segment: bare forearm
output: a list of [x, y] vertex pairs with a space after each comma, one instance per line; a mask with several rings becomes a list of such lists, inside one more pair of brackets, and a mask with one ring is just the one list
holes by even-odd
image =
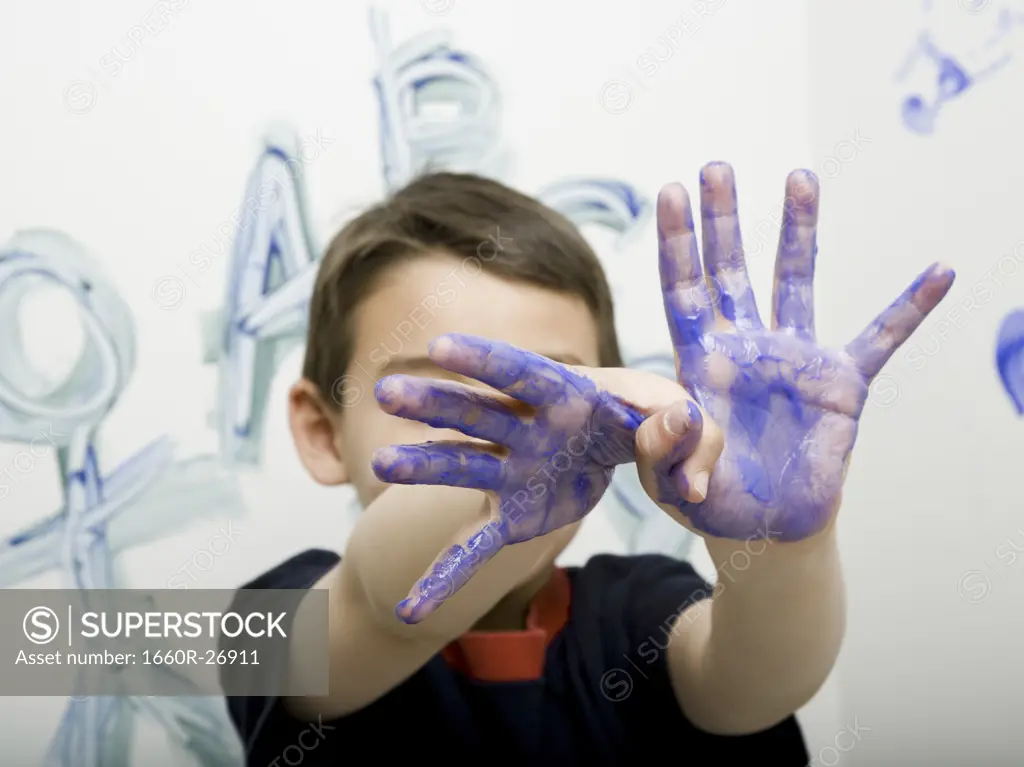
[[436, 611], [418, 624], [406, 625], [395, 617], [394, 608], [431, 566], [438, 554], [452, 546], [454, 541], [464, 540], [487, 519], [486, 497], [483, 492], [442, 486], [391, 486], [376, 500], [359, 521], [349, 541], [345, 557], [375, 617], [385, 628], [402, 636], [433, 636], [447, 642], [466, 632], [502, 598], [522, 581], [545, 554], [551, 543], [540, 539], [505, 547], [456, 593], [448, 598]]
[[688, 634], [676, 681], [677, 695], [690, 715], [707, 729], [732, 733], [754, 732], [769, 727], [795, 712], [812, 698], [830, 673], [839, 651], [845, 627], [845, 595], [834, 529], [830, 527], [819, 535], [797, 543], [709, 540], [708, 548], [719, 574], [713, 598], [689, 608], [680, 616], [679, 635]]
[[329, 630], [328, 643], [328, 669], [323, 669], [316, 654], [305, 651], [320, 639], [309, 633], [320, 628], [322, 621], [307, 613], [314, 608], [314, 600], [305, 600], [297, 612], [290, 651], [290, 677], [293, 689], [311, 689], [327, 671], [329, 693], [321, 697], [290, 697], [286, 705], [293, 715], [311, 720], [321, 717], [331, 719], [352, 713], [377, 700], [421, 668], [444, 644], [436, 637], [407, 637], [385, 628], [373, 614], [347, 562], [343, 560], [314, 586], [314, 590], [328, 590]]
[[[413, 675], [448, 643], [467, 631], [526, 576], [543, 555], [548, 544], [539, 539], [504, 548], [461, 589], [423, 622], [406, 626], [394, 616], [394, 608], [436, 558], [464, 530], [483, 521], [485, 497], [481, 492], [454, 488], [390, 486], [364, 513], [351, 534], [344, 558], [314, 587], [329, 590], [330, 640], [329, 696], [321, 698], [292, 698], [287, 705], [294, 715], [307, 718], [343, 716], [367, 706]], [[310, 667], [308, 654], [302, 652], [305, 625], [318, 625], [315, 620], [304, 621], [303, 609], [310, 609], [307, 602], [297, 614], [292, 649], [292, 676], [300, 683], [324, 671]]]

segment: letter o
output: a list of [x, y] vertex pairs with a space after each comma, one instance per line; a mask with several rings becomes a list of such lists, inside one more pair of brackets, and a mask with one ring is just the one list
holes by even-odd
[[[857, 148], [851, 141], [841, 141], [836, 147], [836, 156], [841, 162], [846, 163], [851, 162], [857, 156]], [[840, 148], [845, 145], [849, 145], [853, 149], [853, 154], [848, 159], [844, 159], [841, 155]]]
[[[232, 638], [240, 635], [244, 629], [244, 624], [240, 615], [236, 613], [226, 613], [221, 618], [221, 633], [225, 636]], [[238, 627], [234, 633], [230, 633], [227, 628], [227, 623], [229, 618], [233, 618], [236, 620]]]
[[295, 158], [289, 157], [285, 164], [293, 178], [298, 179], [302, 177], [303, 171], [302, 163]]
[[568, 440], [566, 448], [567, 452], [574, 457], [578, 457], [582, 456], [586, 453], [587, 449], [587, 445], [585, 443], [580, 453], [573, 451], [571, 445], [582, 435], [575, 435]]
[[[565, 472], [572, 466], [572, 457], [564, 451], [557, 451], [551, 459], [551, 463], [558, 472]], [[560, 456], [564, 456], [568, 462], [564, 468], [560, 468], [556, 459]]]
[[[729, 559], [729, 563], [733, 568], [735, 570], [739, 572], [744, 572], [750, 566], [751, 558], [749, 554], [744, 550], [738, 550], [733, 552]], [[736, 566], [733, 560], [737, 554], [741, 554], [746, 560], [746, 564], [741, 568]]]
[[[828, 157], [823, 160], [821, 164], [821, 174], [827, 178], [833, 178], [839, 175], [841, 168], [839, 161], [833, 157]], [[825, 165], [829, 160], [835, 164], [835, 172], [830, 174], [825, 168]]]
[[[15, 457], [12, 463], [21, 473], [28, 473], [34, 468], [35, 462], [33, 457], [24, 451], [20, 451]], [[23, 457], [27, 458], [29, 460], [29, 464], [27, 468], [22, 468], [19, 464], [19, 459]]]
[[[208, 547], [211, 553], [216, 557], [223, 556], [230, 548], [230, 541], [223, 535], [218, 533], [218, 534], [212, 537], [208, 542]], [[222, 551], [217, 551], [213, 544], [215, 540], [225, 539], [226, 545]]]
[[[479, 259], [475, 257], [468, 257], [463, 260], [463, 270], [467, 275], [472, 277], [480, 274], [482, 270], [482, 266]], [[477, 269], [477, 271], [473, 273], [470, 273], [466, 266], [468, 262], [475, 262]]]
[[[198, 550], [193, 556], [192, 563], [199, 572], [206, 572], [213, 568], [214, 561], [213, 554], [205, 550]], [[205, 555], [209, 561], [209, 565], [206, 567], [200, 567], [198, 560], [199, 560], [200, 555]]]
[[[479, 244], [476, 250], [477, 256], [483, 261], [488, 262], [494, 260], [498, 254], [498, 247], [494, 245], [487, 239]], [[485, 256], [482, 252], [484, 245], [492, 244], [492, 251], [490, 257]]]
[[839, 751], [843, 752], [847, 752], [851, 750], [856, 745], [857, 741], [856, 736], [853, 737], [853, 741], [848, 748], [843, 748], [839, 743], [839, 738], [844, 734], [851, 734], [852, 737], [854, 735], [847, 730], [838, 733], [835, 739], [835, 744]]

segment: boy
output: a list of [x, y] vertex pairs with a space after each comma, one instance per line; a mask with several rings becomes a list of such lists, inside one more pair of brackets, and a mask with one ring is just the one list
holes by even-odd
[[[951, 272], [935, 267], [924, 275], [841, 355], [814, 346], [810, 299], [817, 207], [817, 184], [808, 173], [790, 176], [777, 277], [774, 332], [761, 328], [742, 258], [731, 169], [719, 163], [703, 169], [701, 198], [707, 282], [701, 272], [688, 200], [681, 187], [666, 187], [658, 201], [662, 280], [682, 386], [620, 368], [609, 290], [595, 255], [566, 219], [498, 183], [467, 175], [439, 174], [421, 178], [345, 227], [328, 249], [314, 291], [304, 375], [290, 393], [291, 426], [300, 457], [313, 478], [322, 484], [353, 484], [365, 509], [341, 558], [322, 549], [300, 553], [245, 588], [327, 589], [330, 609], [330, 692], [326, 698], [230, 698], [229, 707], [251, 764], [340, 764], [388, 741], [420, 757], [462, 746], [447, 758], [539, 764], [615, 764], [659, 755], [687, 763], [805, 765], [809, 758], [793, 713], [813, 696], [832, 669], [844, 630], [843, 590], [833, 525], [843, 473], [870, 379], [950, 287]], [[677, 520], [704, 535], [720, 575], [714, 591], [687, 564], [659, 556], [595, 556], [583, 568], [557, 569], [554, 562], [632, 449], [647, 490]], [[290, 676], [298, 681], [316, 674], [303, 654], [306, 601], [291, 626]], [[260, 592], [249, 591], [235, 609], [252, 610]], [[360, 394], [375, 382], [378, 403]]]

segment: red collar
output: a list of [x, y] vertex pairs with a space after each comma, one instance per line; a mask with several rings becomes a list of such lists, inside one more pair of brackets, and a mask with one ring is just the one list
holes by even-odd
[[444, 648], [441, 654], [450, 666], [479, 681], [492, 682], [530, 681], [540, 678], [543, 672], [547, 647], [564, 626], [568, 618], [571, 596], [570, 580], [564, 569], [556, 569], [549, 580], [531, 602], [525, 629], [521, 631], [497, 632], [470, 631]]

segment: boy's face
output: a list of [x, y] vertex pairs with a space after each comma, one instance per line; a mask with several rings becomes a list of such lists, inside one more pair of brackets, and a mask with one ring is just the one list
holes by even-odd
[[[600, 362], [597, 324], [582, 299], [530, 285], [506, 281], [480, 270], [479, 261], [442, 254], [401, 263], [387, 272], [376, 290], [356, 312], [354, 353], [344, 376], [345, 391], [333, 395], [343, 405], [339, 414], [320, 417], [306, 411], [314, 405], [294, 393], [305, 384], [298, 384], [292, 395], [292, 429], [304, 464], [317, 481], [327, 484], [352, 483], [364, 508], [387, 487], [371, 470], [371, 456], [376, 448], [435, 440], [468, 440], [466, 436], [386, 414], [378, 406], [372, 389], [379, 379], [397, 373], [460, 381], [487, 390], [484, 384], [459, 377], [435, 366], [428, 358], [428, 342], [445, 333], [471, 334], [509, 343], [567, 364], [597, 367]], [[566, 543], [575, 529], [566, 530]]]

